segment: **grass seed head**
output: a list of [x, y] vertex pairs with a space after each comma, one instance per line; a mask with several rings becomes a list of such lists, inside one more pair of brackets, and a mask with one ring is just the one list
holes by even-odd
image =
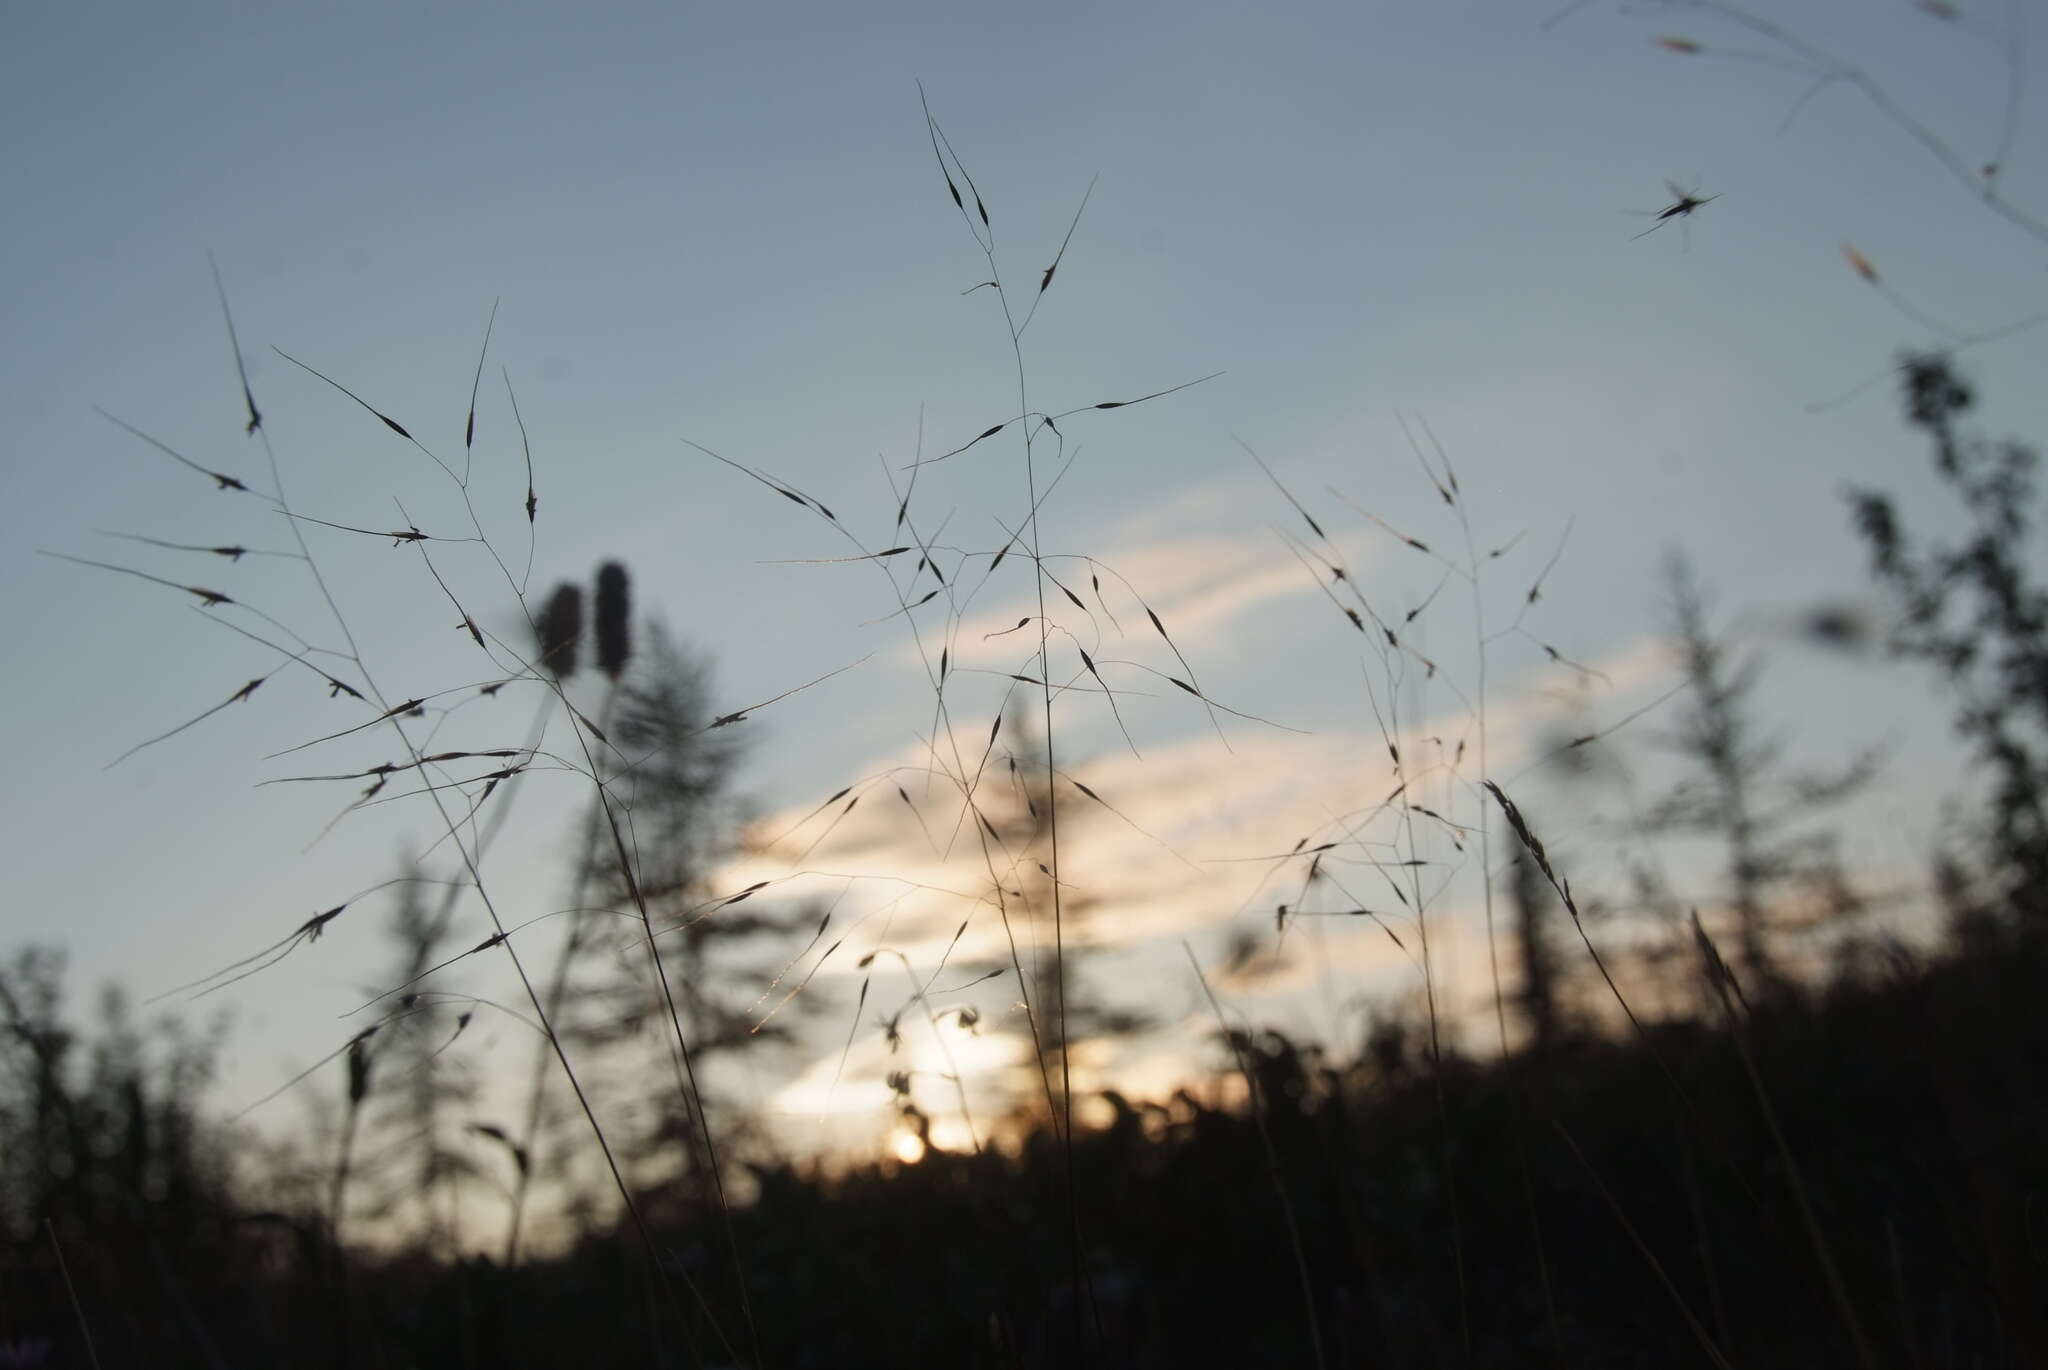
[[559, 680], [567, 680], [575, 674], [578, 664], [578, 649], [582, 631], [583, 609], [582, 590], [574, 584], [564, 582], [558, 585], [550, 597], [539, 626], [541, 664]]
[[630, 589], [628, 573], [622, 563], [614, 560], [601, 564], [596, 577], [595, 630], [598, 669], [616, 684], [631, 658], [630, 607]]

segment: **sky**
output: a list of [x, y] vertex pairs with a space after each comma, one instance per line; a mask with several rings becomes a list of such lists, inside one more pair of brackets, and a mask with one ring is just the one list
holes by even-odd
[[[177, 589], [38, 553], [96, 560], [232, 595], [215, 617], [273, 640], [346, 645], [302, 560], [220, 560], [103, 535], [294, 551], [293, 531], [265, 499], [220, 491], [94, 410], [267, 491], [271, 472], [246, 420], [208, 256], [217, 264], [291, 509], [336, 524], [470, 536], [458, 473], [490, 541], [420, 546], [300, 525], [373, 682], [391, 702], [493, 679], [448, 598], [506, 644], [524, 644], [518, 599], [622, 559], [640, 603], [712, 662], [721, 713], [805, 687], [733, 725], [750, 747], [737, 783], [775, 846], [719, 873], [727, 891], [766, 879], [789, 908], [833, 904], [844, 951], [794, 963], [822, 1004], [801, 1047], [728, 1082], [796, 1148], [853, 1144], [889, 1125], [888, 1071], [910, 1061], [920, 1102], [946, 1113], [944, 1042], [988, 1109], [1000, 1103], [1018, 1017], [1014, 973], [955, 995], [985, 1026], [912, 1035], [901, 1059], [853, 1012], [865, 953], [894, 947], [929, 977], [961, 920], [960, 965], [998, 967], [1004, 943], [927, 751], [977, 756], [1017, 674], [1035, 670], [1037, 597], [1022, 556], [980, 580], [1040, 492], [1040, 551], [1086, 612], [1052, 594], [1059, 765], [1116, 810], [1076, 809], [1060, 873], [1088, 914], [1088, 971], [1156, 1025], [1092, 1067], [1143, 1090], [1212, 1061], [1208, 1012], [1183, 940], [1236, 1011], [1350, 1041], [1364, 1004], [1413, 999], [1416, 967], [1363, 920], [1296, 920], [1284, 965], [1224, 975], [1234, 938], [1264, 934], [1303, 866], [1259, 859], [1346, 832], [1394, 783], [1381, 729], [1477, 746], [1477, 700], [1486, 700], [1489, 774], [1517, 783], [1590, 887], [1616, 868], [1621, 793], [1562, 790], [1534, 763], [1556, 738], [1629, 719], [1610, 752], [1654, 791], [1674, 708], [1658, 569], [1673, 549], [1690, 557], [1731, 640], [1766, 660], [1757, 712], [1788, 761], [1828, 761], [1882, 742], [1890, 762], [1845, 826], [1845, 850], [1877, 886], [1915, 887], [1946, 795], [1968, 792], [1943, 699], [1907, 668], [1812, 649], [1793, 629], [1824, 602], [1879, 609], [1841, 494], [1850, 485], [1896, 491], [1915, 526], [1955, 527], [1883, 378], [1902, 348], [1973, 339], [2043, 311], [2042, 239], [1958, 182], [1916, 128], [1971, 165], [1997, 158], [2006, 201], [2048, 204], [2036, 54], [2019, 4], [1812, 3], [1773, 7], [1784, 27], [1865, 76], [1915, 128], [1713, 5], [912, 6], [358, 6], [284, 16], [273, 7], [24, 6], [5, 51], [0, 276], [4, 625], [11, 652], [3, 940], [63, 943], [81, 1000], [106, 981], [148, 998], [248, 955], [388, 875], [446, 831], [422, 799], [343, 812], [354, 789], [258, 782], [387, 760], [367, 736], [272, 755], [374, 717], [289, 665], [246, 701], [110, 765], [282, 663], [281, 653], [201, 618]], [[231, 1014], [219, 1097], [240, 1108], [341, 1044], [388, 954], [370, 901], [278, 967], [180, 1009]], [[537, 767], [485, 865], [510, 922], [557, 908], [587, 780]], [[1425, 835], [1447, 1002], [1478, 1024], [1490, 1009], [1477, 856]], [[1968, 345], [1987, 431], [2048, 434], [2043, 329]], [[927, 465], [1019, 411], [1020, 371], [980, 237], [947, 197], [919, 90], [987, 207], [996, 270], [1020, 318], [1026, 408], [1064, 416], [1025, 459], [1020, 426]], [[1309, 532], [1279, 485], [1311, 511], [1372, 605], [1394, 619], [1426, 601], [1393, 661], [1350, 630], [1302, 558]], [[883, 566], [830, 559], [884, 547], [914, 468], [913, 512], [952, 588], [906, 615]], [[438, 745], [519, 746], [538, 699], [529, 686], [428, 718]], [[479, 1065], [528, 1051], [516, 1022], [487, 1013], [473, 1041]], [[1429, 779], [1453, 822], [1481, 821], [1471, 768]], [[845, 786], [878, 798], [831, 830], [798, 821]], [[491, 999], [515, 992], [503, 966], [468, 962], [451, 983]], [[329, 375], [420, 439], [414, 447], [281, 353]], [[538, 514], [530, 529], [509, 380], [530, 441]], [[486, 322], [495, 309], [471, 452], [462, 437]], [[935, 733], [932, 671], [945, 647], [950, 734]], [[833, 522], [701, 449], [805, 491]], [[1714, 198], [1658, 228], [1675, 188]], [[1506, 546], [1471, 583], [1447, 568]], [[1191, 673], [1219, 714], [1164, 679]], [[581, 755], [558, 714], [547, 745]]]

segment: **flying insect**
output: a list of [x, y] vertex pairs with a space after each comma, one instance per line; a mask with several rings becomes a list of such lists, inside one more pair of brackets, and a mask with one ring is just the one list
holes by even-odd
[[1654, 214], [1655, 222], [1641, 233], [1634, 235], [1632, 239], [1639, 239], [1676, 220], [1686, 219], [1705, 204], [1719, 198], [1719, 195], [1702, 197], [1695, 192], [1686, 190], [1674, 182], [1666, 181], [1667, 187], [1674, 197], [1674, 202]]

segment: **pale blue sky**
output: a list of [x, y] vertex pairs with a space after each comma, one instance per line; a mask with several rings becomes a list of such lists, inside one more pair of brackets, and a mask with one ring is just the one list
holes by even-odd
[[[1859, 481], [1925, 496], [1931, 482], [1886, 390], [1809, 414], [1928, 335], [1843, 264], [1849, 239], [1919, 308], [1975, 332], [2048, 308], [2043, 246], [1987, 211], [1851, 88], [1828, 89], [1780, 132], [1806, 82], [1766, 63], [1658, 50], [1657, 33], [1757, 53], [1709, 15], [1630, 16], [1596, 3], [1545, 29], [1542, 5], [1241, 5], [388, 7], [20, 6], [0, 62], [7, 195], [0, 202], [0, 406], [9, 416], [0, 482], [11, 669], [5, 940], [62, 939], [81, 978], [159, 990], [236, 958], [376, 878], [432, 817], [386, 806], [301, 854], [338, 806], [310, 790], [254, 789], [268, 751], [357, 721], [287, 672], [250, 702], [108, 771], [105, 761], [225, 697], [272, 659], [195, 617], [176, 592], [34, 555], [42, 547], [217, 587], [333, 641], [294, 562], [219, 563], [95, 537], [99, 527], [182, 541], [290, 545], [255, 502], [218, 494], [91, 412], [99, 404], [210, 466], [257, 478], [262, 452], [246, 439], [205, 254], [217, 255], [295, 507], [324, 519], [384, 526], [396, 494], [430, 532], [461, 515], [427, 460], [268, 350], [274, 343], [352, 387], [452, 458], [485, 314], [502, 298], [479, 420], [479, 506], [517, 569], [525, 557], [518, 450], [496, 370], [509, 367], [532, 435], [541, 505], [535, 587], [623, 557], [651, 607], [717, 659], [721, 698], [743, 705], [875, 652], [866, 665], [762, 714], [744, 785], [764, 810], [807, 806], [915, 746], [931, 700], [889, 602], [870, 568], [757, 564], [847, 551], [818, 521], [687, 448], [688, 437], [813, 492], [879, 546], [894, 510], [876, 458], [909, 462], [919, 420], [942, 451], [1015, 409], [1014, 370], [982, 261], [934, 171], [917, 81], [986, 195], [1008, 279], [1025, 299], [1094, 175], [1101, 179], [1026, 346], [1034, 404], [1057, 411], [1226, 373], [1170, 400], [1062, 425], [1082, 456], [1045, 512], [1047, 546], [1145, 566], [1143, 590], [1198, 622], [1184, 646], [1217, 698], [1345, 744], [1371, 734], [1355, 648], [1271, 531], [1299, 526], [1235, 441], [1246, 440], [1359, 547], [1376, 597], [1401, 610], [1436, 581], [1323, 492], [1327, 484], [1389, 518], [1449, 532], [1394, 416], [1425, 414], [1456, 462], [1483, 544], [1528, 531], [1498, 586], [1503, 614], [1571, 519], [1575, 530], [1532, 626], [1574, 658], [1642, 667], [1595, 715], [1653, 694], [1654, 573], [1667, 546], [1689, 550], [1729, 618], [1766, 630], [1790, 607], [1865, 583], [1838, 490]], [[1858, 64], [1972, 160], [1989, 154], [2005, 108], [2004, 5], [1978, 0], [1946, 24], [1911, 3], [1783, 5], [1783, 21]], [[1902, 749], [1864, 840], [1912, 860], [1953, 765], [1941, 705], [1900, 675], [1781, 649], [1766, 712], [1805, 755], [1885, 736]], [[394, 696], [483, 676], [412, 550], [319, 534], [313, 544]], [[230, 995], [241, 1021], [225, 1093], [249, 1099], [336, 1039], [330, 1018], [380, 953], [368, 920]], [[992, 550], [1024, 505], [1017, 451], [993, 442], [926, 472], [918, 505], [955, 545]], [[2048, 436], [2043, 331], [1972, 351], [1992, 429]], [[547, 908], [571, 782], [531, 776], [503, 868], [530, 912]], [[1145, 749], [1197, 758], [1207, 720], [1183, 698], [1127, 706]], [[2048, 204], [2038, 91], [2028, 87], [2004, 189], [2018, 204]], [[1157, 782], [1156, 803], [1242, 786], [1262, 734], [1233, 728], [1244, 749]], [[1075, 708], [1072, 750], [1145, 791], [1098, 709]], [[1670, 179], [1719, 196], [1690, 222], [1635, 240]], [[1201, 858], [1277, 849], [1245, 814], [1222, 814]], [[1503, 642], [1492, 666], [1506, 719], [1541, 655]], [[1211, 955], [1244, 891], [1234, 885], [1186, 924]], [[470, 575], [486, 625], [512, 631], [503, 584]], [[1430, 619], [1449, 667], [1470, 619]], [[1000, 618], [1027, 590], [1022, 579], [973, 606]], [[984, 727], [995, 696], [966, 695], [962, 728]], [[1233, 584], [1267, 587], [1222, 608], [1201, 598]]]

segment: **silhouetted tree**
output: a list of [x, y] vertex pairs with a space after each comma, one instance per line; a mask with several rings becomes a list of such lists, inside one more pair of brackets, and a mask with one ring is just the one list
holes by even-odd
[[[794, 1024], [780, 1016], [757, 1031], [752, 1007], [775, 972], [749, 944], [791, 926], [791, 914], [768, 899], [714, 904], [709, 875], [730, 850], [739, 822], [731, 778], [741, 752], [740, 733], [710, 728], [713, 718], [708, 661], [685, 651], [659, 623], [649, 621], [643, 646], [621, 680], [610, 733], [625, 762], [610, 784], [629, 843], [633, 881], [657, 931], [655, 945], [669, 994], [650, 977], [644, 951], [623, 957], [604, 999], [619, 1030], [635, 1033], [668, 1062], [661, 1077], [678, 1087], [652, 1090], [644, 1070], [635, 1079], [644, 1125], [627, 1150], [659, 1165], [682, 1156], [687, 1189], [708, 1176], [707, 1138], [722, 1151], [749, 1129], [742, 1112], [708, 1103], [709, 1118], [697, 1117], [698, 1099], [685, 1086], [668, 1011], [671, 994], [699, 1085], [720, 1061], [788, 1039]], [[635, 906], [615, 861], [601, 870], [596, 887], [601, 903], [628, 912]]]
[[1832, 773], [1794, 771], [1778, 763], [1779, 745], [1758, 733], [1751, 702], [1761, 666], [1761, 657], [1734, 658], [1725, 639], [1708, 626], [1705, 598], [1686, 560], [1674, 555], [1667, 564], [1666, 581], [1671, 631], [1690, 690], [1671, 745], [1694, 770], [1652, 806], [1643, 823], [1649, 833], [1711, 836], [1725, 846], [1725, 894], [1736, 921], [1736, 962], [1746, 979], [1761, 989], [1781, 983], [1783, 971], [1769, 943], [1772, 918], [1792, 912], [1784, 903], [1787, 887], [1805, 886], [1831, 915], [1852, 911], [1859, 904], [1835, 858], [1833, 834], [1814, 827], [1814, 818], [1864, 788], [1876, 770], [1877, 756], [1866, 752]]
[[2048, 594], [2034, 578], [2029, 547], [2037, 454], [2014, 440], [1994, 442], [1963, 432], [1958, 423], [1974, 403], [1974, 394], [1944, 355], [1910, 355], [1902, 365], [1908, 422], [1932, 441], [1935, 472], [1971, 521], [1962, 542], [1916, 545], [1900, 522], [1892, 496], [1865, 488], [1850, 491], [1851, 509], [1877, 576], [1900, 594], [1903, 612], [1888, 644], [1896, 655], [1931, 664], [1958, 698], [1954, 723], [1991, 778], [1983, 856], [1993, 868], [1985, 900], [2000, 911], [2048, 909], [2048, 763], [2041, 752], [2048, 729]]
[[[572, 852], [573, 872], [566, 910], [567, 931], [540, 996], [545, 1015], [563, 1041], [603, 1047], [614, 1039], [611, 1025], [580, 1026], [569, 1005], [598, 991], [596, 986], [579, 986], [576, 975], [606, 921], [603, 911], [593, 907], [591, 892], [605, 871], [616, 869], [616, 846], [609, 840], [603, 796], [593, 797]], [[517, 1258], [531, 1186], [541, 1174], [565, 1179], [568, 1159], [546, 1136], [566, 1117], [551, 1108], [551, 1090], [561, 1082], [553, 1045], [544, 1040], [536, 1044], [520, 1123], [510, 1130], [491, 1121], [471, 1124], [471, 1133], [497, 1143], [512, 1161], [511, 1204], [504, 1258], [509, 1265]], [[621, 563], [607, 560], [595, 576], [595, 656], [606, 683], [597, 726], [608, 737], [620, 679], [632, 660], [632, 579]], [[582, 660], [583, 592], [569, 581], [557, 585], [535, 627], [538, 658], [561, 685], [573, 679]], [[594, 782], [604, 785], [615, 754], [600, 746], [590, 751]]]
[[[453, 1140], [459, 1122], [450, 1115], [474, 1098], [474, 1084], [448, 1049], [469, 1025], [472, 1010], [416, 991], [421, 976], [453, 953], [452, 919], [463, 886], [452, 884], [433, 908], [421, 881], [404, 880], [386, 932], [396, 954], [385, 984], [415, 987], [380, 1006], [399, 1015], [379, 1032], [374, 1127], [386, 1144], [380, 1149], [381, 1190], [375, 1208], [380, 1213], [418, 1203], [413, 1235], [435, 1251], [455, 1250], [459, 1183], [473, 1169], [469, 1157]], [[410, 872], [416, 864], [409, 859], [401, 864]]]
[[1116, 1004], [1101, 993], [1088, 974], [1089, 951], [1096, 941], [1090, 921], [1099, 901], [1082, 891], [1067, 871], [1058, 878], [1058, 935], [1055, 931], [1054, 828], [1065, 851], [1088, 820], [1070, 782], [1054, 784], [1045, 764], [1046, 750], [1029, 708], [1018, 708], [1007, 714], [1003, 722], [1001, 771], [996, 785], [985, 787], [976, 801], [1000, 838], [999, 893], [1034, 927], [1035, 956], [1025, 966], [1038, 1058], [1028, 1067], [1031, 1079], [1018, 1090], [1023, 1099], [1044, 1099], [1047, 1079], [1055, 1098], [1064, 1098], [1067, 1076], [1081, 1046], [1136, 1034], [1148, 1024], [1145, 1014]]

